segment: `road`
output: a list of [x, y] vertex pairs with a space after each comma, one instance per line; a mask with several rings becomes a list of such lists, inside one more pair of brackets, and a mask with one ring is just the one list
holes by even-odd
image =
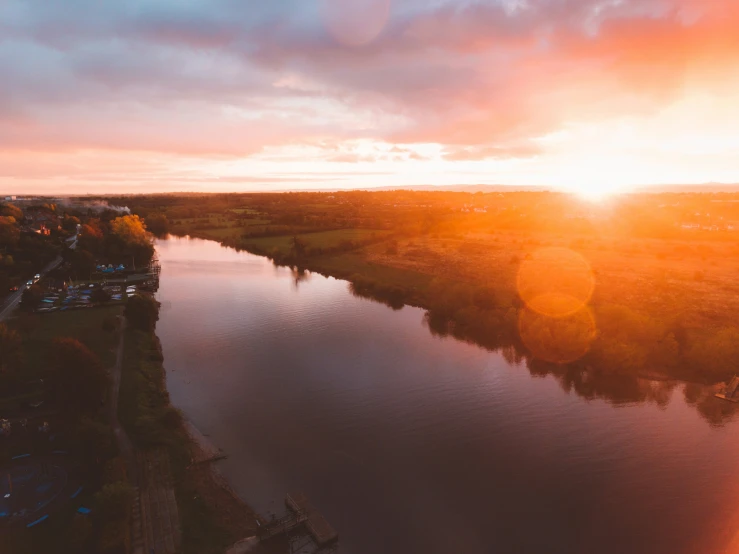
[[[14, 310], [20, 303], [23, 292], [27, 287], [25, 284], [20, 287], [18, 291], [9, 296], [1, 306], [0, 304], [0, 322], [4, 321]], [[47, 273], [60, 265], [63, 260], [61, 256], [59, 256], [52, 262], [45, 267], [40, 274], [43, 276]]]

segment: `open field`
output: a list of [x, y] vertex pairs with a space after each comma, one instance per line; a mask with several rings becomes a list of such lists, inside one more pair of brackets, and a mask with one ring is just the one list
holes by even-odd
[[77, 339], [98, 355], [106, 367], [112, 365], [115, 359], [114, 350], [117, 343], [115, 332], [103, 330], [103, 322], [107, 319], [114, 318], [122, 313], [122, 305], [114, 306], [56, 312], [40, 315], [23, 316], [10, 321], [12, 327], [29, 326], [29, 331], [23, 334], [24, 359], [29, 372], [28, 378], [37, 378], [43, 373], [49, 362], [46, 358], [50, 343], [56, 338], [68, 337]]
[[[382, 231], [362, 229], [343, 229], [339, 230], [296, 234], [308, 247], [326, 249], [336, 248], [348, 242], [360, 242], [380, 238], [387, 234], [387, 231]], [[277, 251], [284, 255], [288, 255], [293, 245], [293, 235], [282, 235], [271, 237], [243, 238], [239, 243], [245, 247], [252, 247], [267, 253]]]

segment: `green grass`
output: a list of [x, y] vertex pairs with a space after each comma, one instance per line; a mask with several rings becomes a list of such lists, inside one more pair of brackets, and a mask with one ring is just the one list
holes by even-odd
[[270, 252], [276, 249], [277, 250], [284, 253], [288, 253], [291, 250], [292, 236], [288, 236], [282, 235], [283, 236], [251, 238], [244, 238], [242, 242], [246, 246], [252, 246], [264, 252]]
[[261, 226], [265, 226], [270, 224], [272, 220], [268, 219], [246, 219], [248, 220], [244, 220], [245, 224], [246, 227]]
[[241, 215], [244, 214], [252, 214], [256, 215], [260, 213], [259, 211], [251, 208], [236, 208], [229, 210], [233, 213]]
[[[359, 242], [371, 239], [373, 236], [380, 237], [387, 235], [387, 231], [360, 229], [343, 229], [339, 230], [306, 233], [301, 233], [297, 235], [306, 242], [309, 247], [332, 248], [340, 246], [342, 242], [347, 241]], [[283, 254], [287, 254], [291, 251], [293, 234], [269, 237], [245, 238], [241, 241], [245, 247], [252, 246], [263, 252], [269, 253], [276, 250]]]
[[202, 230], [197, 230], [196, 233], [200, 236], [214, 239], [219, 240], [226, 238], [239, 236], [242, 232], [242, 228], [236, 227], [227, 227], [225, 228], [212, 229]]
[[122, 306], [115, 306], [55, 312], [30, 316], [32, 323], [30, 332], [19, 329], [21, 320], [17, 318], [11, 320], [11, 325], [21, 332], [23, 340], [24, 357], [29, 379], [40, 378], [49, 364], [48, 353], [51, 342], [56, 338], [75, 338], [84, 344], [99, 356], [105, 367], [112, 366], [115, 360], [114, 350], [117, 343], [117, 333], [103, 331], [103, 321], [107, 318], [116, 316], [122, 313]]
[[386, 285], [399, 286], [405, 289], [423, 293], [432, 281], [433, 277], [427, 274], [405, 269], [391, 267], [379, 264], [368, 262], [361, 253], [350, 252], [336, 256], [325, 256], [311, 260], [310, 266], [314, 269], [335, 276], [347, 279], [358, 274]]
[[313, 233], [301, 235], [310, 246], [328, 248], [339, 246], [344, 241], [361, 241], [368, 240], [374, 237], [381, 237], [389, 233], [386, 231], [359, 229], [343, 229], [339, 230]]

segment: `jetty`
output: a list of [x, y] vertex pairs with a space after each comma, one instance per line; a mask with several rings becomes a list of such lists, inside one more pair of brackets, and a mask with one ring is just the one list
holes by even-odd
[[737, 389], [739, 389], [739, 378], [735, 374], [730, 381], [726, 384], [722, 393], [715, 394], [716, 397], [722, 399], [735, 403], [739, 403], [739, 398], [737, 398]]
[[293, 493], [286, 496], [285, 501], [289, 513], [285, 516], [267, 523], [259, 527], [257, 536], [261, 542], [274, 537], [298, 532], [305, 529], [319, 547], [330, 545], [338, 540], [338, 534], [322, 515], [316, 510], [303, 493]]

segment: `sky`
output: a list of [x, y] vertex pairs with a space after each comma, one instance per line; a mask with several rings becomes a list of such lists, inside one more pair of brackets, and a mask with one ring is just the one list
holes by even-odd
[[597, 195], [653, 184], [739, 183], [739, 0], [201, 0], [0, 0], [0, 192], [15, 194], [273, 190], [418, 185], [488, 184], [539, 185]]

